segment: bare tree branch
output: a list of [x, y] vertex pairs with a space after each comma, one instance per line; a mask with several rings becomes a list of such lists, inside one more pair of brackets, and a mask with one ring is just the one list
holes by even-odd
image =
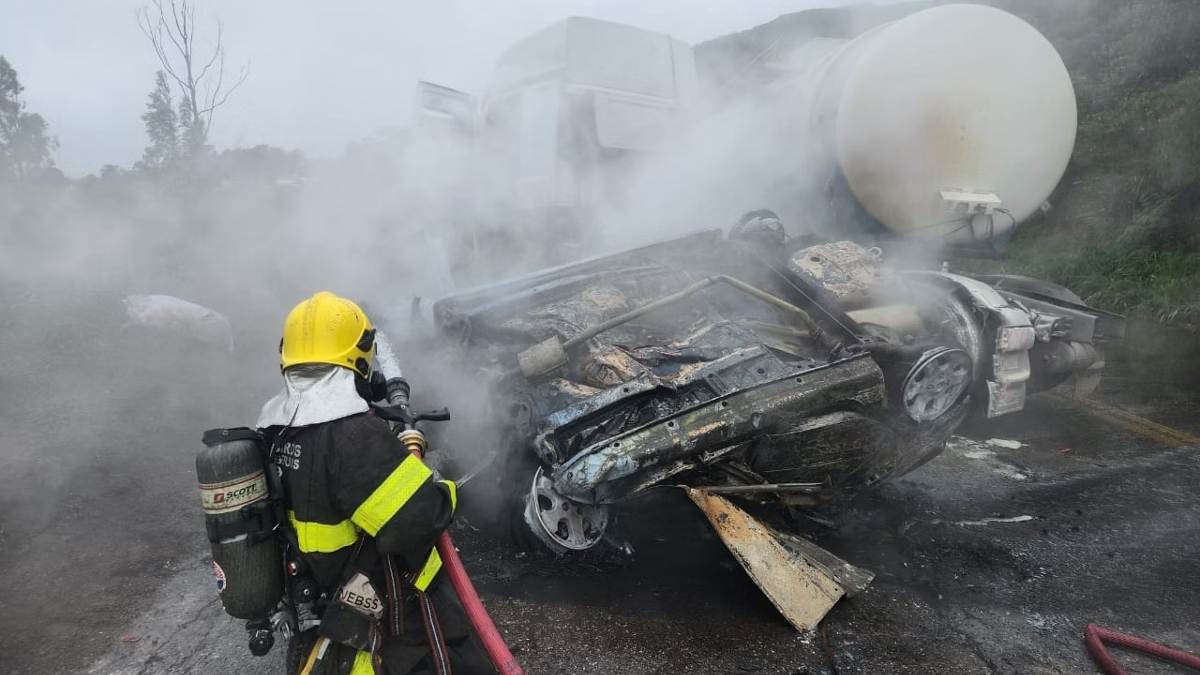
[[181, 88], [186, 87], [186, 83], [175, 71], [165, 51], [162, 38], [163, 23], [151, 21], [147, 8], [143, 7], [138, 12], [138, 23], [143, 33], [151, 43], [163, 68]]
[[[187, 19], [186, 14], [181, 15], [174, 0], [171, 0], [171, 10], [172, 18], [177, 32], [186, 47], [191, 47], [188, 43], [188, 38]], [[161, 14], [162, 8], [161, 0], [155, 0], [160, 9]], [[186, 12], [188, 7], [185, 1], [182, 11]]]
[[[158, 34], [160, 43], [162, 33], [165, 33], [181, 55], [187, 54], [189, 46], [186, 39], [186, 31], [180, 33], [183, 40], [183, 44], [176, 38], [176, 34], [171, 32], [166, 20], [163, 7], [161, 0], [154, 0], [154, 3], [157, 7], [159, 11]], [[175, 9], [173, 0], [172, 1], [172, 16], [175, 17]], [[178, 27], [178, 20], [175, 25]]]
[[188, 124], [201, 139], [206, 138], [213, 122], [214, 112], [223, 105], [248, 77], [248, 67], [243, 65], [236, 80], [230, 85], [226, 84], [223, 22], [216, 21], [216, 35], [209, 54], [205, 57], [198, 56], [196, 6], [193, 0], [150, 0], [150, 4], [139, 9], [137, 15], [139, 26], [153, 48], [162, 68], [183, 92], [182, 114], [186, 116]]
[[216, 46], [212, 56], [206, 64], [204, 65], [196, 79], [198, 81], [202, 80], [214, 63], [221, 57], [223, 66], [223, 61], [224, 51], [222, 42], [223, 34], [223, 23], [218, 20], [217, 28]]
[[221, 92], [219, 80], [218, 85], [213, 91], [205, 108], [198, 111], [202, 114], [208, 114], [208, 119], [205, 123], [211, 127], [212, 112], [223, 105], [228, 99], [233, 92], [235, 92], [246, 79], [249, 73], [249, 68], [245, 66], [240, 71], [238, 79], [227, 89]]

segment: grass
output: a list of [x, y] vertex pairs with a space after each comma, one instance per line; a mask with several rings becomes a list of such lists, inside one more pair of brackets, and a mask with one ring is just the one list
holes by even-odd
[[1167, 323], [1188, 326], [1200, 326], [1200, 251], [1176, 247], [1159, 247], [1145, 240], [1127, 240], [1118, 236], [1081, 239], [1076, 235], [1051, 234], [1046, 236], [1016, 238], [1009, 250], [1009, 258], [1002, 262], [976, 261], [968, 266], [977, 270], [1025, 275], [1049, 280], [1067, 286], [1091, 305], [1126, 314], [1142, 316]]

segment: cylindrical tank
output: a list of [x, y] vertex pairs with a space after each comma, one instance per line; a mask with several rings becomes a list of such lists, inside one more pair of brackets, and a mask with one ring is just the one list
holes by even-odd
[[235, 618], [258, 620], [267, 619], [283, 596], [283, 563], [280, 543], [273, 531], [277, 520], [270, 500], [264, 455], [259, 435], [250, 428], [209, 430], [203, 437], [204, 447], [196, 457], [196, 469], [219, 595], [226, 612]]
[[[1077, 123], [1076, 101], [1070, 77], [1058, 52], [1034, 27], [1007, 12], [981, 5], [958, 4], [935, 7], [875, 28], [850, 41], [818, 39], [804, 46], [793, 59], [795, 71], [778, 92], [795, 107], [785, 115], [810, 131], [808, 138], [822, 144], [825, 183], [843, 185], [870, 216], [897, 234], [962, 241], [997, 236], [1029, 217], [1043, 204], [1062, 177], [1073, 149]], [[970, 216], [989, 211], [991, 218]]]

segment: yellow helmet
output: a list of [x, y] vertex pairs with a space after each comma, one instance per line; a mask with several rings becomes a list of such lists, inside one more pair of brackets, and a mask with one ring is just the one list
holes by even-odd
[[370, 375], [370, 365], [375, 349], [375, 330], [365, 313], [356, 303], [323, 290], [297, 304], [286, 317], [280, 347], [281, 371], [296, 365], [322, 363], [344, 367], [352, 370], [365, 378]]

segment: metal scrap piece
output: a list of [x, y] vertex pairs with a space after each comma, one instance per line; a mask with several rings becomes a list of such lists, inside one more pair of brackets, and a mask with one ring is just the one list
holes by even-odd
[[800, 537], [787, 537], [754, 518], [722, 497], [703, 490], [686, 488], [687, 494], [705, 514], [733, 555], [781, 614], [800, 632], [814, 630], [828, 611], [844, 596], [862, 590], [873, 578], [873, 573], [853, 566]]
[[791, 272], [810, 279], [830, 293], [840, 302], [848, 306], [860, 306], [866, 304], [879, 285], [887, 282], [891, 270], [882, 263], [882, 252], [877, 248], [867, 248], [850, 241], [837, 241], [808, 247], [795, 252], [787, 263]]

